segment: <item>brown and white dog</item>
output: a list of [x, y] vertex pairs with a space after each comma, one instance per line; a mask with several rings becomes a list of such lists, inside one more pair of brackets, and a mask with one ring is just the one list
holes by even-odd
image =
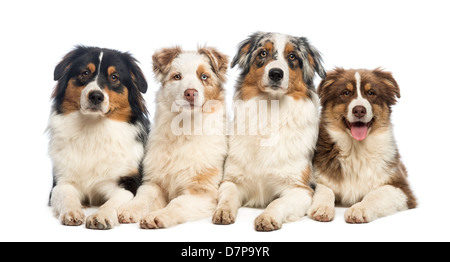
[[232, 66], [239, 65], [241, 72], [234, 97], [235, 108], [234, 129], [229, 138], [229, 152], [225, 165], [224, 180], [220, 187], [220, 193], [218, 206], [213, 217], [213, 224], [227, 224], [234, 223], [238, 209], [242, 206], [265, 208], [264, 212], [255, 219], [255, 229], [259, 231], [269, 231], [279, 229], [284, 222], [293, 221], [305, 216], [311, 202], [313, 191], [310, 186], [313, 154], [318, 135], [319, 119], [319, 102], [313, 82], [316, 71], [323, 79], [325, 75], [319, 52], [303, 37], [297, 37], [276, 33], [257, 32], [241, 43], [238, 52], [232, 62]]
[[227, 143], [225, 131], [226, 110], [225, 105], [225, 92], [223, 86], [228, 65], [228, 58], [213, 48], [204, 47], [194, 51], [183, 51], [180, 47], [163, 49], [153, 54], [153, 68], [156, 79], [162, 84], [156, 95], [156, 111], [151, 133], [146, 148], [146, 156], [143, 162], [144, 168], [143, 184], [139, 187], [136, 197], [129, 203], [120, 209], [119, 217], [120, 223], [129, 223], [140, 222], [140, 227], [145, 229], [164, 228], [189, 221], [211, 216], [217, 204], [218, 190], [223, 173], [223, 166], [227, 151]]
[[103, 48], [79, 46], [66, 55], [56, 67], [54, 73], [54, 79], [58, 81], [52, 96], [53, 102], [48, 128], [49, 138], [49, 154], [53, 163], [53, 186], [50, 197], [50, 205], [63, 224], [73, 226], [81, 225], [84, 221], [83, 206], [91, 205], [99, 206], [97, 211], [86, 219], [86, 227], [94, 229], [109, 229], [118, 224], [117, 208], [132, 199], [141, 181], [141, 166], [149, 125], [145, 103], [141, 94], [147, 91], [147, 83], [134, 58], [128, 53]]
[[392, 125], [390, 120], [391, 108], [400, 96], [399, 86], [390, 73], [380, 69], [370, 70], [346, 70], [338, 68], [327, 73], [327, 78], [321, 82], [318, 91], [322, 107], [319, 137], [314, 158], [314, 173], [317, 184], [309, 216], [318, 221], [331, 221], [335, 214], [334, 207], [335, 203], [351, 207], [345, 211], [345, 220], [349, 223], [365, 223], [404, 210], [416, 207], [416, 200], [407, 182], [407, 172], [401, 160], [394, 138]]

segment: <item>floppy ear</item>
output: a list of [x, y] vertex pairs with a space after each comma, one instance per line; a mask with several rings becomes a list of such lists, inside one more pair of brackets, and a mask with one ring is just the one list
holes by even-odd
[[225, 82], [226, 80], [226, 73], [228, 66], [228, 57], [225, 55], [221, 53], [214, 48], [208, 47], [204, 47], [200, 49], [199, 48], [198, 52], [207, 56], [209, 59], [213, 69], [214, 73], [219, 77], [220, 81]]
[[152, 57], [153, 65], [153, 70], [155, 74], [155, 78], [159, 81], [161, 82], [163, 79], [164, 75], [168, 73], [170, 66], [171, 62], [181, 53], [182, 53], [182, 49], [178, 46], [173, 48], [167, 48], [161, 49], [161, 50], [154, 53]]
[[342, 68], [336, 68], [331, 71], [328, 72], [326, 78], [321, 80], [317, 90], [320, 99], [321, 97], [322, 101], [324, 97], [327, 89], [335, 82], [336, 82], [339, 77], [343, 74], [345, 70]]
[[250, 50], [252, 39], [250, 38], [241, 42], [239, 45], [237, 54], [235, 55], [231, 63], [231, 68], [232, 68], [238, 64], [239, 64], [239, 67], [244, 68], [249, 64]]
[[265, 36], [267, 35], [267, 33], [261, 32], [255, 32], [255, 33], [249, 36], [249, 38], [241, 42], [238, 47], [238, 51], [236, 55], [234, 57], [231, 63], [231, 68], [238, 64], [240, 68], [244, 69], [244, 72], [248, 70], [250, 66], [251, 55], [252, 53], [256, 48], [257, 43]]
[[389, 87], [394, 93], [397, 98], [400, 98], [400, 90], [398, 85], [395, 79], [393, 78], [392, 73], [384, 71], [380, 68], [376, 68], [373, 72], [377, 77], [381, 78], [381, 81]]
[[58, 82], [53, 91], [51, 97], [54, 98], [63, 96], [65, 92], [65, 87], [66, 83], [67, 82], [62, 79], [68, 72], [75, 58], [82, 54], [86, 49], [86, 47], [82, 46], [76, 46], [73, 50], [66, 54], [63, 58], [56, 66], [54, 70], [54, 80]]
[[316, 72], [323, 80], [326, 76], [326, 72], [322, 64], [322, 58], [320, 52], [313, 46], [309, 44], [308, 40], [304, 37], [299, 37], [295, 39], [295, 40], [298, 47], [300, 56], [302, 60], [303, 64], [302, 71], [303, 69], [303, 78], [308, 87], [314, 89], [314, 85], [313, 82]]
[[141, 93], [145, 93], [147, 90], [148, 85], [144, 75], [140, 68], [138, 64], [138, 60], [133, 57], [130, 53], [126, 52], [122, 53], [121, 54], [122, 60], [124, 61], [129, 69], [132, 83]]
[[[127, 53], [123, 53], [123, 55], [130, 71], [132, 85], [134, 85], [139, 92], [137, 92], [134, 88], [130, 91], [129, 96], [130, 101], [135, 101], [131, 103], [132, 111], [137, 115], [135, 116], [140, 116], [142, 112], [146, 113], [147, 109], [145, 103], [145, 101], [140, 93], [144, 93], [147, 91], [148, 85], [144, 75], [138, 64], [138, 62], [131, 54]], [[139, 105], [139, 107], [135, 107], [134, 105]]]
[[130, 73], [133, 83], [141, 93], [146, 93], [148, 86], [147, 82], [144, 75], [142, 71], [138, 65], [138, 61], [128, 54], [129, 58]]
[[78, 54], [79, 52], [81, 47], [77, 47], [77, 48], [73, 50], [66, 54], [63, 58], [57, 65], [54, 70], [54, 80], [57, 81], [61, 79], [68, 71], [74, 59]]
[[131, 71], [131, 77], [133, 82], [138, 89], [141, 93], [146, 93], [148, 86], [147, 82], [140, 68], [136, 66], [137, 67], [132, 67], [130, 71]]
[[318, 91], [319, 98], [322, 98], [324, 90], [333, 84], [336, 80], [337, 79], [329, 78], [325, 78], [327, 79], [322, 79], [318, 87], [317, 93]]
[[309, 48], [310, 49], [308, 55], [308, 61], [312, 68], [314, 68], [315, 71], [323, 80], [326, 76], [326, 72], [322, 64], [322, 58], [320, 53], [315, 47], [310, 45]]

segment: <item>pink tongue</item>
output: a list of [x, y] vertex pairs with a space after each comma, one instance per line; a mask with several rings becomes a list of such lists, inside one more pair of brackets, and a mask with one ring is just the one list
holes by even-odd
[[357, 141], [361, 141], [363, 140], [367, 137], [367, 133], [368, 129], [367, 125], [352, 125], [351, 128], [351, 133], [354, 139], [359, 140]]

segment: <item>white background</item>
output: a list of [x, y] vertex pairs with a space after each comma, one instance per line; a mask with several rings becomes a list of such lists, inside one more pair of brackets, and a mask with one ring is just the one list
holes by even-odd
[[[446, 241], [450, 241], [449, 210], [450, 173], [448, 169], [450, 145], [448, 135], [450, 84], [448, 62], [450, 58], [450, 19], [448, 1], [288, 1], [280, 0], [234, 1], [114, 1], [44, 1], [2, 1], [0, 5], [0, 112], [1, 116], [0, 143], [0, 241]], [[144, 95], [152, 115], [154, 111], [154, 93], [158, 87], [151, 72], [151, 55], [159, 48], [180, 45], [187, 50], [206, 44], [216, 47], [232, 59], [238, 43], [257, 30], [278, 32], [307, 37], [323, 54], [325, 68], [329, 70], [336, 66], [347, 68], [374, 68], [380, 66], [393, 73], [400, 87], [402, 97], [394, 108], [392, 119], [396, 138], [404, 162], [409, 172], [409, 181], [418, 199], [419, 207], [362, 225], [345, 224], [343, 216], [345, 208], [338, 208], [335, 220], [329, 223], [320, 223], [307, 218], [283, 225], [282, 229], [268, 233], [254, 232], [253, 221], [262, 209], [240, 208], [236, 223], [228, 226], [212, 225], [210, 218], [160, 230], [140, 230], [137, 224], [123, 225], [108, 231], [87, 230], [84, 226], [74, 227], [61, 226], [47, 205], [52, 182], [51, 163], [47, 153], [48, 138], [45, 133], [50, 107], [50, 96], [54, 86], [53, 71], [60, 59], [77, 44], [91, 45], [129, 51], [139, 60], [149, 83], [149, 91]], [[228, 72], [227, 96], [230, 101], [238, 71], [234, 68]]]

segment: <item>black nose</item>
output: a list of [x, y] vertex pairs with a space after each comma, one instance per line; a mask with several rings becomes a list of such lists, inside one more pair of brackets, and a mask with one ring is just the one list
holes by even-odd
[[97, 105], [103, 102], [104, 98], [104, 96], [102, 92], [98, 91], [93, 91], [89, 93], [89, 100], [92, 104]]
[[366, 108], [363, 106], [355, 106], [352, 111], [353, 115], [358, 118], [361, 118], [365, 116], [366, 112]]
[[269, 70], [269, 77], [272, 81], [276, 82], [280, 81], [283, 77], [284, 73], [280, 68], [273, 68]]

